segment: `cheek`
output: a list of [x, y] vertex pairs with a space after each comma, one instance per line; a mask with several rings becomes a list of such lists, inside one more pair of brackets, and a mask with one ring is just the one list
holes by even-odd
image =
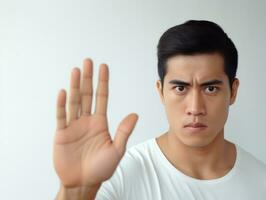
[[211, 104], [208, 104], [212, 106], [209, 106], [208, 109], [208, 119], [210, 123], [216, 126], [224, 126], [224, 125], [226, 121], [228, 116], [229, 106], [229, 99], [225, 98], [220, 98], [220, 101], [219, 99]]
[[179, 123], [181, 122], [181, 118], [184, 114], [184, 109], [185, 111], [184, 104], [180, 98], [176, 98], [178, 97], [171, 95], [173, 96], [168, 96], [168, 98], [165, 98], [165, 109], [168, 120], [171, 123]]

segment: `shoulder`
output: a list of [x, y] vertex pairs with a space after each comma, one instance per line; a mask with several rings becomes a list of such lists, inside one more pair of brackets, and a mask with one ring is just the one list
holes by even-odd
[[[126, 199], [125, 195], [129, 195], [128, 192], [133, 191], [139, 191], [144, 184], [150, 177], [151, 170], [153, 166], [153, 162], [151, 162], [152, 150], [154, 147], [154, 143], [155, 139], [150, 139], [140, 143], [129, 148], [124, 155], [114, 173], [111, 178], [103, 183], [100, 189], [97, 194], [97, 199]], [[142, 178], [136, 178], [140, 176]]]
[[129, 148], [126, 152], [125, 156], [131, 156], [129, 155], [133, 156], [136, 155], [147, 156], [147, 154], [145, 153], [149, 152], [149, 153], [153, 150], [155, 141], [155, 138], [150, 138], [152, 139], [149, 139], [133, 146]]
[[149, 162], [152, 160], [154, 149], [155, 143], [154, 145], [155, 140], [156, 139], [152, 138], [131, 147], [127, 150], [123, 158], [122, 159], [120, 165], [118, 166], [124, 169], [124, 170], [128, 169], [132, 170], [134, 169], [136, 170], [142, 167], [144, 167], [152, 163]]
[[239, 167], [241, 170], [251, 174], [254, 176], [257, 175], [257, 176], [265, 179], [266, 182], [266, 164], [257, 158], [249, 152], [240, 146], [238, 145], [236, 145], [238, 150], [239, 158], [240, 156], [241, 163]]

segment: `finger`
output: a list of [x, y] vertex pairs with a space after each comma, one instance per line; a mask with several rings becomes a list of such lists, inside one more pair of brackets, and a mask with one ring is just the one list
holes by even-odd
[[60, 90], [60, 91], [57, 98], [57, 107], [56, 111], [57, 125], [57, 130], [64, 129], [66, 126], [66, 111], [65, 107], [66, 103], [66, 94], [65, 90]]
[[81, 98], [81, 111], [82, 115], [90, 115], [91, 113], [92, 100], [93, 92], [93, 84], [92, 80], [93, 76], [93, 64], [91, 59], [86, 59], [84, 60], [83, 73], [82, 81]]
[[123, 156], [124, 153], [126, 149], [126, 146], [128, 139], [132, 132], [136, 124], [138, 119], [138, 115], [136, 114], [130, 114], [122, 120], [123, 121], [119, 124], [114, 140], [114, 144], [116, 147], [120, 155]]
[[78, 115], [79, 115], [80, 101], [80, 69], [78, 68], [74, 68], [72, 71], [71, 76], [70, 91], [69, 106], [68, 104], [69, 114], [69, 123], [76, 119], [77, 119]]
[[109, 74], [108, 67], [106, 64], [102, 64], [100, 67], [99, 71], [99, 75], [97, 88], [96, 95], [96, 106], [95, 113], [101, 115], [106, 115], [107, 110], [108, 94], [108, 88]]

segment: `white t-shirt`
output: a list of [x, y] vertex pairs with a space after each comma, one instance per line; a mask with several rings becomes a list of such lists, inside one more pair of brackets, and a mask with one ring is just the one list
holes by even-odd
[[240, 146], [236, 145], [237, 153], [237, 157], [233, 168], [224, 176], [220, 178], [209, 180], [201, 180], [190, 177], [186, 175], [174, 167], [167, 159], [160, 149], [154, 137], [153, 138], [130, 148], [125, 154], [115, 172], [111, 178], [103, 183], [96, 196], [96, 200], [266, 200], [266, 165], [244, 150]]

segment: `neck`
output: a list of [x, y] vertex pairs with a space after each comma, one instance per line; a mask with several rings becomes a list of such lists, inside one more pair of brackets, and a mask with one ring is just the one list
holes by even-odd
[[190, 176], [201, 179], [209, 179], [216, 178], [225, 174], [231, 169], [234, 163], [235, 159], [233, 145], [229, 142], [224, 139], [224, 131], [222, 130], [209, 144], [202, 146], [190, 146], [183, 143], [178, 139], [174, 133], [170, 132], [165, 134], [165, 138], [164, 147], [166, 156], [171, 163], [178, 169]]

